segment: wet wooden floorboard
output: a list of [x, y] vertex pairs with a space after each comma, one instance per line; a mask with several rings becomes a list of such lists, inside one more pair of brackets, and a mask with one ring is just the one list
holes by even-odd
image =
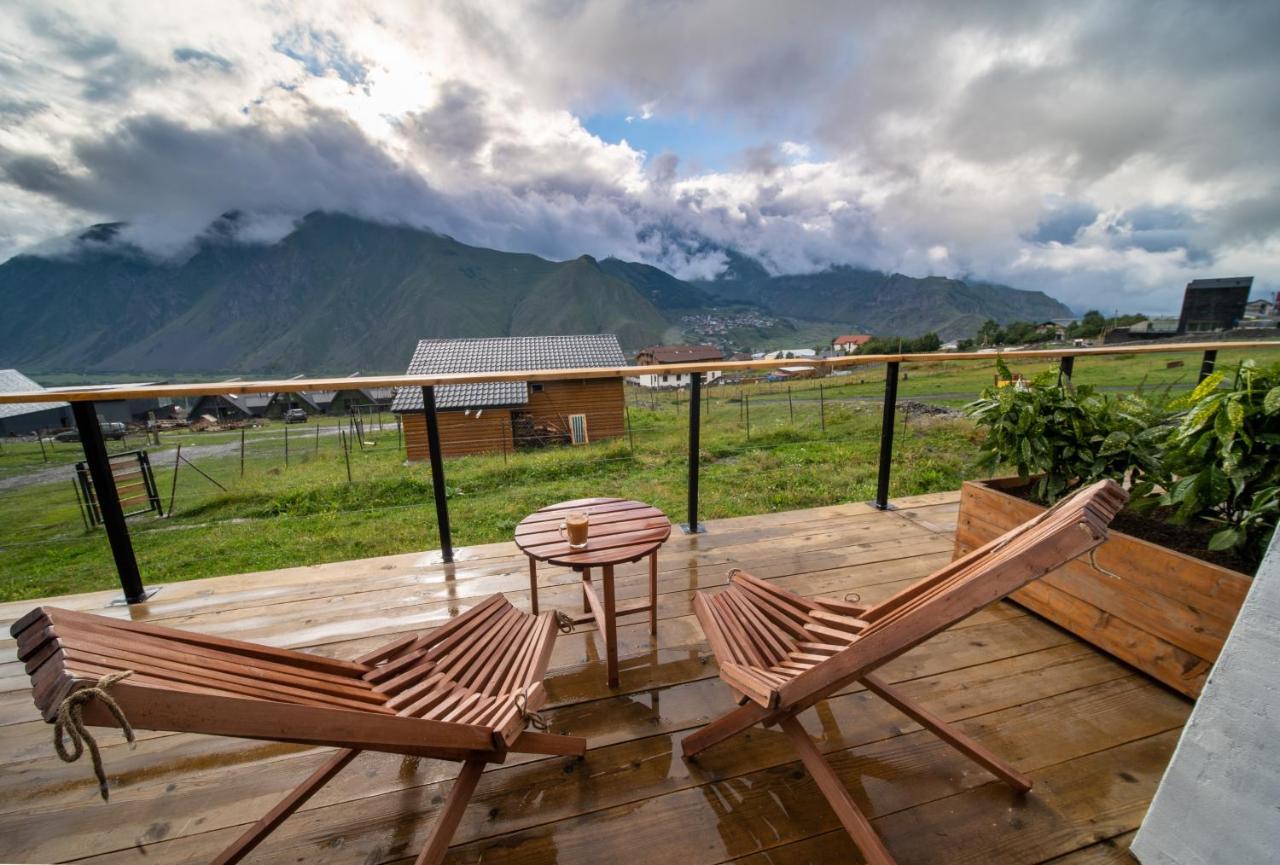
[[[524, 756], [487, 770], [454, 838], [448, 861], [462, 863], [806, 863], [862, 861], [778, 731], [757, 729], [687, 765], [679, 756], [680, 739], [731, 706], [691, 610], [692, 591], [724, 585], [728, 568], [738, 566], [804, 594], [879, 599], [949, 561], [958, 493], [900, 499], [900, 510], [882, 514], [860, 503], [710, 522], [706, 536], [675, 535], [660, 554], [660, 628], [654, 643], [643, 620], [621, 625], [622, 688], [606, 688], [601, 637], [590, 627], [559, 637], [548, 680], [552, 729], [589, 737], [586, 762]], [[1127, 844], [1145, 811], [1191, 705], [1185, 700], [1013, 605], [997, 604], [886, 666], [885, 676], [1033, 776], [1038, 786], [1023, 800], [874, 696], [854, 686], [804, 716], [803, 721], [902, 863], [1128, 862]], [[325, 750], [171, 733], [143, 732], [135, 750], [104, 730], [104, 757], [113, 786], [110, 804], [98, 800], [88, 764], [64, 765], [52, 753], [49, 727], [38, 720], [11, 640], [6, 640], [0, 677], [0, 861], [178, 863], [207, 861], [325, 759]], [[528, 607], [527, 564], [510, 543], [466, 549], [456, 566], [443, 566], [430, 554], [413, 554], [171, 584], [141, 609], [106, 608], [112, 592], [58, 598], [50, 604], [138, 618], [223, 635], [348, 657], [403, 633], [435, 626], [496, 590]], [[281, 827], [248, 862], [383, 863], [413, 860], [456, 772], [456, 765], [367, 752]], [[542, 574], [541, 606], [574, 609], [582, 602], [572, 573], [548, 567]], [[648, 579], [643, 563], [618, 570], [619, 598], [643, 597]], [[4, 627], [33, 604], [0, 605]]]

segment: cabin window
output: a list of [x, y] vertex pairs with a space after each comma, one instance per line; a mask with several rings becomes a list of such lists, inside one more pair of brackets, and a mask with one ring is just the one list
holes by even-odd
[[585, 444], [588, 442], [587, 419], [585, 414], [574, 414], [568, 416], [568, 420], [572, 444], [577, 445]]
[[545, 386], [541, 383], [531, 383], [530, 388], [532, 392], [542, 392]]

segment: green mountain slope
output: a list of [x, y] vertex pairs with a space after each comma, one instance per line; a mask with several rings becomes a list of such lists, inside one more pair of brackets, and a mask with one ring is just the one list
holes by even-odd
[[[987, 317], [1003, 322], [1067, 317], [1067, 308], [1046, 295], [992, 284], [930, 277], [919, 279], [842, 266], [809, 275], [770, 276], [753, 258], [725, 249], [728, 266], [718, 281], [690, 283], [646, 264], [585, 256], [564, 262], [470, 246], [428, 231], [373, 223], [341, 215], [316, 213], [305, 218], [292, 233], [270, 246], [233, 243], [235, 214], [217, 221], [185, 262], [156, 262], [117, 240], [117, 225], [96, 226], [83, 234], [72, 254], [60, 257], [22, 255], [0, 265], [0, 365], [29, 371], [311, 374], [403, 370], [417, 341], [422, 338], [616, 332], [625, 349], [706, 336], [681, 334], [680, 319], [695, 313], [712, 323], [752, 306], [766, 311], [771, 333], [793, 331], [798, 324], [819, 340], [850, 329], [907, 336], [933, 330], [947, 338], [972, 334]], [[745, 339], [752, 344], [766, 337], [762, 331]]]
[[914, 336], [934, 330], [945, 339], [972, 335], [987, 317], [1003, 323], [1020, 320], [1043, 320], [1072, 316], [1070, 309], [1042, 292], [1022, 290], [987, 282], [968, 282], [940, 277], [916, 278], [842, 266], [811, 274], [764, 277], [739, 263], [735, 270], [747, 276], [699, 283], [699, 286], [726, 301], [755, 304], [778, 314], [796, 319], [844, 323], [872, 334]]
[[381, 225], [338, 215], [312, 214], [288, 237], [269, 247], [207, 242], [183, 265], [156, 265], [134, 255], [99, 253], [69, 259], [17, 258], [0, 266], [0, 303], [17, 312], [0, 329], [2, 363], [32, 369], [298, 372], [394, 370], [404, 367], [418, 339], [429, 337], [501, 336], [509, 334], [614, 332], [628, 349], [661, 340], [669, 325], [661, 313], [634, 287], [602, 270], [592, 258], [556, 263], [535, 256], [475, 248], [426, 231]]

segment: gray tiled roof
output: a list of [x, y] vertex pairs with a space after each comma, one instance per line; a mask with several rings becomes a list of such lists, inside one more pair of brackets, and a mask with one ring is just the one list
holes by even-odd
[[[15, 369], [0, 369], [0, 392], [25, 392], [44, 391], [44, 388]], [[39, 403], [0, 404], [0, 418], [6, 418], [54, 408], [65, 407], [70, 404], [64, 402], [47, 402]]]
[[[616, 336], [611, 334], [592, 335], [420, 340], [406, 374], [438, 374], [494, 372], [594, 367], [622, 367], [627, 363]], [[436, 390], [437, 407], [441, 409], [459, 409], [522, 405], [528, 402], [527, 382], [492, 382], [461, 385], [443, 385]], [[422, 399], [420, 387], [398, 388], [392, 409], [397, 412], [422, 410]]]

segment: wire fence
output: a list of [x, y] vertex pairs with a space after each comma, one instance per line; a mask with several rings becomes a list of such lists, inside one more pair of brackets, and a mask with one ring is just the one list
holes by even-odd
[[[362, 540], [366, 554], [436, 547], [430, 471], [426, 461], [410, 461], [406, 423], [391, 412], [362, 409], [338, 418], [313, 418], [298, 424], [267, 421], [237, 429], [134, 432], [107, 445], [110, 454], [146, 449], [160, 501], [159, 511], [129, 519], [134, 538], [201, 538], [185, 555], [226, 550], [220, 535], [283, 517], [301, 528], [293, 536], [272, 538], [301, 560], [323, 560], [323, 554], [297, 550], [332, 542], [343, 533]], [[716, 380], [702, 387], [700, 426], [701, 516], [707, 518], [869, 499], [874, 490], [885, 367], [823, 378]], [[450, 430], [444, 469], [458, 545], [508, 539], [516, 521], [534, 508], [569, 498], [612, 495], [650, 500], [678, 521], [684, 519], [690, 406], [688, 389], [647, 389], [628, 383], [623, 391], [622, 426], [616, 435], [575, 447], [567, 429], [518, 434], [509, 428], [464, 436]], [[88, 544], [101, 555], [106, 546], [100, 530], [90, 527], [73, 468], [84, 456], [79, 443], [39, 438], [0, 441], [0, 579], [31, 568], [40, 549], [63, 552]], [[932, 381], [932, 364], [902, 364], [893, 466], [893, 495], [957, 488], [969, 472], [977, 441], [956, 409], [993, 382], [994, 361], [961, 380]], [[1150, 385], [1188, 387], [1195, 383], [1195, 364], [1174, 367], [1154, 355], [1142, 365], [1108, 366], [1102, 357], [1077, 366], [1077, 379], [1118, 390]], [[1017, 364], [1028, 377], [1053, 365], [1045, 362]], [[225, 574], [228, 565], [197, 565], [193, 569]]]

